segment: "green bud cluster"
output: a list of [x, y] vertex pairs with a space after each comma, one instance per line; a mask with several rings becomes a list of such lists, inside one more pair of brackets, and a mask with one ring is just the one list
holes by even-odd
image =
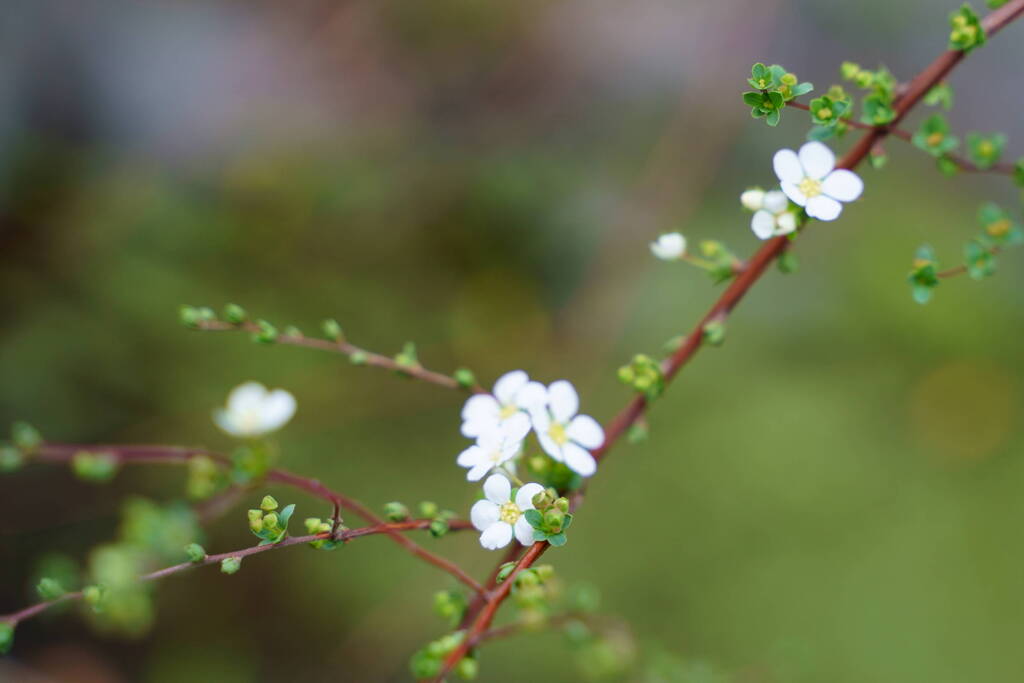
[[41, 434], [31, 425], [21, 420], [12, 424], [11, 431], [11, 444], [0, 443], [0, 473], [11, 472], [20, 468], [38, 450], [43, 440]]
[[[312, 517], [304, 519], [304, 524], [307, 534], [311, 535], [320, 534], [330, 534], [334, 529], [334, 524], [329, 520], [323, 520], [319, 518]], [[323, 538], [310, 542], [310, 546], [316, 549], [327, 550], [332, 550], [342, 544], [342, 541], [331, 538]], [[338, 525], [338, 531], [343, 531], [348, 529], [342, 525]]]
[[[415, 679], [427, 679], [435, 677], [440, 674], [446, 657], [460, 645], [465, 635], [463, 631], [456, 631], [429, 643], [411, 657], [409, 667]], [[460, 660], [454, 669], [455, 674], [467, 680], [475, 679], [478, 674], [479, 666], [475, 658], [468, 656]]]
[[[419, 517], [431, 519], [428, 530], [433, 537], [439, 538], [447, 534], [450, 530], [450, 526], [449, 521], [457, 516], [454, 511], [440, 509], [438, 505], [431, 501], [421, 501], [418, 506]], [[399, 518], [392, 521], [401, 521]], [[408, 514], [406, 510], [406, 519]]]
[[287, 536], [287, 526], [295, 508], [294, 504], [287, 505], [278, 512], [278, 502], [271, 496], [267, 495], [262, 499], [259, 509], [250, 509], [247, 513], [250, 531], [261, 540], [258, 545], [262, 546], [278, 543]]
[[715, 240], [705, 240], [700, 242], [699, 249], [700, 255], [710, 263], [708, 270], [709, 275], [716, 284], [734, 278], [737, 264], [741, 261], [722, 243]]
[[50, 601], [55, 600], [65, 595], [67, 591], [57, 579], [50, 577], [43, 577], [38, 583], [36, 587], [37, 592], [42, 599], [46, 601]]
[[74, 474], [82, 480], [97, 483], [104, 483], [110, 481], [118, 472], [120, 463], [118, 457], [114, 453], [78, 451], [72, 458], [71, 464]]
[[573, 516], [569, 511], [569, 502], [567, 498], [557, 496], [557, 492], [553, 489], [549, 489], [534, 496], [533, 502], [535, 509], [527, 510], [523, 513], [524, 517], [533, 528], [534, 541], [545, 541], [556, 547], [564, 546], [567, 541], [565, 532], [572, 524]]
[[231, 457], [232, 467], [230, 475], [232, 481], [237, 484], [244, 485], [263, 479], [269, 469], [275, 454], [267, 442], [255, 442], [240, 446], [233, 451]]
[[953, 89], [947, 82], [943, 81], [932, 87], [928, 92], [923, 99], [924, 104], [931, 106], [939, 106], [948, 111], [952, 109], [954, 98]]
[[[943, 162], [952, 162], [948, 158], [948, 154], [955, 150], [959, 144], [959, 140], [949, 133], [949, 126], [943, 114], [936, 113], [924, 120], [912, 138], [912, 143], [919, 148], [931, 154], [940, 160], [940, 169]], [[952, 168], [956, 168], [955, 163]]]
[[224, 321], [234, 325], [242, 324], [248, 320], [248, 315], [244, 308], [239, 305], [231, 303], [225, 305], [222, 313], [222, 317]]
[[263, 319], [259, 319], [254, 322], [258, 329], [252, 334], [251, 338], [255, 343], [266, 344], [272, 344], [276, 342], [279, 336], [279, 332], [275, 326], [269, 322]]
[[618, 369], [618, 380], [639, 393], [643, 394], [648, 400], [652, 400], [660, 396], [664, 389], [664, 379], [659, 363], [645, 354], [636, 354], [630, 363]]
[[99, 613], [102, 609], [102, 602], [106, 595], [107, 591], [102, 585], [93, 584], [85, 586], [82, 590], [82, 596], [84, 601], [93, 611]]
[[[896, 119], [896, 112], [893, 106], [897, 82], [892, 73], [886, 67], [880, 66], [876, 71], [868, 70], [853, 62], [843, 62], [840, 69], [843, 79], [852, 82], [855, 87], [868, 91], [861, 104], [861, 122], [876, 126], [886, 125]], [[850, 99], [848, 109], [852, 109], [852, 99]]]
[[800, 83], [796, 75], [788, 71], [780, 65], [767, 66], [762, 63], [755, 63], [751, 69], [751, 77], [746, 81], [757, 91], [746, 92], [742, 95], [744, 103], [751, 107], [752, 118], [764, 118], [768, 126], [777, 126], [781, 118], [781, 110], [785, 107], [785, 103], [812, 90], [814, 86], [810, 83]]
[[321, 328], [325, 337], [331, 341], [342, 342], [345, 340], [343, 331], [339, 323], [333, 319], [326, 319], [321, 323]]
[[540, 628], [546, 623], [553, 605], [557, 600], [561, 591], [561, 584], [554, 580], [555, 573], [552, 565], [540, 565], [521, 570], [515, 577], [509, 594], [519, 610], [519, 623], [528, 628]]
[[979, 17], [973, 9], [970, 4], [965, 3], [961, 8], [950, 15], [950, 24], [951, 30], [949, 38], [949, 48], [953, 50], [959, 50], [966, 53], [986, 43], [986, 34]]

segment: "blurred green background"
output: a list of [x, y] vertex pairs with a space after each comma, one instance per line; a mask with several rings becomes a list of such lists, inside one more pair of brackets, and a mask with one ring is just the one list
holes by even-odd
[[[666, 339], [689, 329], [717, 294], [700, 271], [651, 259], [646, 243], [665, 229], [724, 241], [745, 256], [757, 247], [736, 199], [743, 187], [771, 182], [770, 154], [803, 140], [807, 114], [788, 110], [777, 130], [751, 120], [739, 97], [752, 61], [780, 62], [824, 90], [847, 58], [909, 78], [944, 48], [951, 3], [664, 0], [487, 3], [469, 0], [132, 3], [127, 0], [7, 3], [0, 32], [0, 422], [28, 419], [51, 440], [231, 446], [209, 417], [232, 387], [251, 378], [295, 393], [299, 412], [279, 437], [283, 464], [371, 504], [431, 499], [465, 513], [477, 493], [455, 465], [461, 397], [307, 350], [256, 346], [240, 335], [193, 334], [176, 323], [177, 305], [240, 303], [259, 316], [314, 332], [323, 317], [336, 317], [355, 343], [390, 354], [414, 338], [424, 364], [444, 371], [468, 364], [485, 382], [520, 366], [544, 381], [570, 377], [580, 390], [584, 410], [605, 421], [629, 398], [613, 372], [636, 352], [657, 353]], [[913, 303], [904, 279], [914, 248], [928, 240], [946, 261], [956, 262], [980, 201], [1018, 201], [1003, 178], [943, 178], [924, 155], [893, 141], [887, 170], [863, 170], [867, 190], [836, 224], [814, 224], [797, 244], [798, 275], [768, 274], [732, 318], [725, 347], [702, 353], [652, 411], [648, 443], [616, 448], [593, 482], [567, 547], [547, 555], [565, 581], [591, 581], [603, 594], [602, 611], [626, 621], [640, 663], [669, 654], [689, 672], [675, 677], [629, 673], [623, 680], [954, 683], [1019, 681], [1024, 661], [1017, 639], [1024, 624], [1022, 357], [1021, 261], [1009, 254], [993, 280], [944, 282], [926, 308]], [[96, 634], [73, 612], [24, 622], [0, 678], [15, 681], [404, 681], [411, 652], [445, 630], [431, 610], [432, 593], [453, 582], [379, 537], [327, 554], [295, 548], [251, 558], [233, 578], [209, 568], [160, 582], [154, 628], [131, 642]], [[51, 550], [79, 559], [115, 535], [122, 501], [135, 492], [163, 501], [182, 497], [184, 473], [173, 467], [129, 468], [107, 487], [80, 483], [64, 468], [37, 464], [0, 480], [0, 613], [29, 604], [38, 561]], [[954, 129], [1004, 130], [1013, 158], [1024, 151], [1018, 88], [1024, 26], [1012, 26], [954, 73]], [[584, 680], [561, 639], [529, 635], [494, 643], [481, 653], [481, 681]], [[424, 543], [483, 576], [496, 559], [467, 532]], [[242, 502], [209, 527], [206, 548], [215, 553], [250, 544]], [[317, 501], [272, 488], [303, 517], [327, 513]]]

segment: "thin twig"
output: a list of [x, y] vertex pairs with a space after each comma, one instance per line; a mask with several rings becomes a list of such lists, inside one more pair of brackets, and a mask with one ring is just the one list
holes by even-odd
[[[69, 462], [78, 451], [102, 452], [112, 454], [122, 464], [158, 463], [185, 464], [194, 456], [206, 456], [223, 468], [230, 468], [231, 462], [227, 456], [206, 449], [156, 445], [91, 445], [56, 443], [46, 442], [38, 448], [35, 457], [40, 460], [58, 462]], [[359, 501], [331, 489], [315, 479], [304, 477], [276, 467], [267, 472], [265, 480], [287, 485], [353, 512], [372, 524], [384, 526], [384, 520]], [[385, 528], [383, 533], [387, 533], [397, 543], [414, 555], [454, 576], [478, 594], [484, 591], [483, 587], [456, 564], [429, 551], [405, 536]]]
[[[281, 334], [276, 337], [274, 343], [301, 347], [339, 353], [358, 360], [359, 364], [381, 368], [450, 389], [462, 390], [478, 393], [485, 391], [477, 385], [467, 388], [461, 385], [451, 376], [427, 369], [418, 364], [412, 366], [399, 363], [393, 358], [357, 347], [344, 339], [334, 341], [297, 334]], [[261, 328], [255, 323], [250, 321], [234, 324], [221, 321], [201, 321], [196, 324], [196, 329], [203, 331], [243, 331], [257, 334]]]
[[[260, 546], [252, 546], [235, 551], [209, 555], [199, 562], [187, 562], [174, 565], [138, 576], [138, 581], [151, 581], [199, 567], [215, 564], [229, 558], [242, 558], [272, 550], [320, 540], [332, 540], [332, 533], [326, 532], [318, 534], [295, 537], [289, 537], [278, 543]], [[334, 540], [348, 541], [368, 535], [398, 533], [404, 531], [426, 529], [433, 522], [429, 518], [401, 522], [373, 525], [339, 532], [334, 536]], [[67, 593], [50, 601], [44, 601], [7, 615], [0, 615], [0, 623], [7, 623], [13, 626], [60, 603], [83, 599], [83, 591]], [[473, 528], [468, 522], [454, 521], [450, 524], [453, 530]]]

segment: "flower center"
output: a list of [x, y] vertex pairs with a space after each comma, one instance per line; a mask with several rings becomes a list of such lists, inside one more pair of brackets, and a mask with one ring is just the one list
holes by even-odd
[[508, 419], [517, 413], [520, 409], [515, 405], [510, 403], [502, 406], [500, 410], [499, 415], [502, 420]]
[[798, 188], [803, 195], [808, 198], [812, 198], [822, 194], [822, 185], [820, 181], [810, 178], [805, 178], [799, 183]]
[[515, 523], [523, 513], [515, 503], [510, 501], [510, 502], [502, 504], [499, 509], [499, 517], [500, 521], [507, 523], [511, 525]]
[[555, 443], [560, 446], [564, 445], [570, 441], [566, 432], [565, 426], [557, 422], [552, 422], [548, 430], [548, 434]]
[[939, 132], [936, 132], [929, 135], [926, 139], [926, 143], [930, 146], [934, 147], [939, 145], [943, 141], [944, 137], [943, 133]]
[[1001, 219], [987, 226], [987, 233], [995, 237], [1005, 236], [1009, 231], [1011, 227], [1011, 222], [1007, 219]]

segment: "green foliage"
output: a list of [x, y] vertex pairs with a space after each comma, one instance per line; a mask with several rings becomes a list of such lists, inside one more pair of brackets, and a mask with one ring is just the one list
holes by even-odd
[[104, 483], [110, 481], [117, 473], [119, 469], [119, 459], [114, 453], [80, 451], [75, 453], [71, 461], [72, 470], [77, 477], [83, 480], [98, 483]]
[[339, 323], [333, 319], [325, 319], [321, 325], [322, 332], [327, 339], [338, 342], [344, 341], [344, 333]]
[[254, 442], [237, 447], [231, 454], [232, 467], [230, 477], [234, 483], [242, 485], [262, 480], [270, 468], [274, 453], [266, 442]]
[[209, 498], [226, 485], [227, 478], [224, 472], [211, 457], [203, 455], [195, 455], [190, 457], [187, 464], [186, 493], [192, 500], [204, 500]]
[[952, 109], [954, 101], [953, 88], [946, 82], [944, 81], [932, 87], [924, 97], [923, 102], [929, 106], [940, 106], [947, 111]]
[[462, 619], [468, 606], [468, 601], [465, 595], [461, 591], [453, 590], [448, 591], [440, 591], [434, 594], [434, 612], [451, 627], [457, 626]]
[[826, 94], [822, 96], [811, 100], [809, 104], [812, 121], [816, 124], [823, 127], [833, 127], [838, 124], [842, 117], [849, 108], [849, 102], [844, 100], [834, 100]]
[[781, 110], [785, 105], [784, 99], [781, 93], [775, 92], [756, 92], [752, 91], [743, 93], [743, 102], [751, 107], [751, 117], [756, 118], [764, 118], [769, 126], [777, 126], [781, 119]]
[[936, 274], [938, 265], [936, 261], [933, 249], [927, 245], [923, 245], [916, 251], [913, 267], [908, 277], [910, 283], [912, 287], [912, 295], [915, 301], [921, 304], [925, 304], [932, 298], [933, 290], [940, 283]]
[[204, 561], [207, 555], [205, 549], [197, 543], [190, 543], [184, 547], [184, 551], [190, 562], [195, 563], [199, 563]]
[[949, 49], [960, 50], [966, 53], [986, 43], [986, 35], [979, 18], [969, 3], [965, 3], [961, 8], [950, 15], [950, 21], [951, 31], [949, 39]]
[[263, 498], [259, 509], [250, 509], [247, 514], [250, 531], [260, 539], [260, 546], [276, 544], [284, 540], [287, 535], [287, 529], [289, 521], [295, 510], [295, 504], [289, 504], [278, 512], [276, 511], [278, 506], [276, 500], [268, 495]]
[[239, 305], [232, 303], [225, 304], [223, 311], [222, 316], [225, 321], [231, 324], [238, 325], [243, 323], [248, 319], [248, 315], [244, 308]]
[[0, 473], [6, 473], [15, 471], [21, 468], [25, 461], [25, 457], [21, 450], [9, 445], [0, 445]]
[[705, 324], [702, 331], [704, 342], [712, 346], [719, 346], [724, 343], [726, 332], [726, 326], [724, 321], [720, 320], [712, 320]]
[[11, 440], [13, 444], [25, 454], [29, 454], [35, 452], [42, 443], [43, 439], [39, 431], [29, 423], [22, 421], [14, 422], [11, 429]]
[[1013, 173], [1013, 179], [1016, 185], [1020, 187], [1024, 187], [1024, 156], [1015, 162]]
[[735, 275], [735, 268], [739, 260], [723, 243], [713, 240], [705, 240], [700, 242], [699, 248], [701, 255], [711, 264], [707, 270], [710, 277], [717, 284], [732, 279]]
[[421, 366], [419, 362], [415, 343], [411, 341], [407, 341], [404, 345], [402, 350], [394, 358], [395, 362], [402, 368], [413, 369], [419, 369]]
[[1024, 232], [1018, 222], [1014, 220], [1011, 214], [992, 202], [981, 205], [978, 214], [978, 221], [983, 230], [979, 239], [982, 243], [991, 246], [1005, 246], [1018, 245], [1024, 243]]
[[400, 502], [395, 501], [384, 504], [384, 514], [385, 518], [392, 522], [399, 522], [404, 521], [410, 518], [410, 513], [408, 508]]
[[791, 274], [797, 272], [799, 265], [798, 257], [796, 255], [791, 249], [787, 249], [781, 253], [777, 260], [777, 264], [778, 270], [784, 274]]
[[981, 169], [988, 169], [998, 163], [1008, 138], [1004, 134], [998, 133], [987, 135], [972, 132], [967, 134], [967, 144], [969, 159]]
[[460, 367], [453, 372], [453, 377], [460, 388], [465, 389], [471, 389], [478, 383], [474, 374], [469, 368]]
[[220, 564], [220, 569], [223, 574], [232, 575], [239, 571], [243, 557], [229, 557], [222, 560]]
[[183, 305], [179, 307], [179, 319], [182, 325], [191, 329], [195, 329], [199, 327], [201, 323], [213, 321], [217, 319], [216, 313], [210, 307], [196, 307], [188, 305]]
[[15, 627], [12, 623], [4, 621], [0, 621], [0, 655], [6, 655], [11, 649], [13, 645]]
[[989, 8], [994, 9], [1001, 7], [1006, 4], [1009, 0], [986, 0], [986, 4]]
[[664, 380], [659, 363], [645, 354], [636, 354], [630, 363], [619, 368], [617, 375], [620, 382], [630, 387], [635, 391], [642, 394], [649, 400], [656, 399], [664, 391]]
[[891, 99], [885, 95], [877, 93], [873, 93], [865, 98], [862, 103], [862, 122], [877, 126], [885, 125], [893, 121], [896, 116], [895, 110], [892, 106]]
[[632, 445], [636, 445], [645, 441], [649, 438], [649, 428], [646, 422], [642, 421], [638, 421], [633, 424], [627, 429], [626, 436], [627, 442]]
[[273, 344], [278, 340], [279, 333], [276, 327], [269, 322], [263, 319], [255, 320], [258, 329], [250, 336], [253, 342], [261, 344]]
[[532, 509], [524, 512], [524, 517], [534, 530], [534, 541], [546, 541], [557, 548], [568, 542], [564, 532], [572, 525], [573, 515], [567, 512], [569, 502], [564, 498], [560, 498], [541, 509]]
[[51, 577], [43, 577], [38, 583], [36, 587], [37, 592], [44, 601], [48, 601], [55, 600], [65, 595], [67, 591], [58, 580]]
[[[445, 658], [460, 645], [465, 635], [463, 631], [455, 631], [429, 643], [411, 657], [409, 665], [411, 672], [416, 679], [424, 679], [436, 677], [441, 671]], [[461, 660], [454, 670], [461, 676], [467, 674], [474, 676], [479, 672], [475, 667], [462, 668], [462, 662], [468, 657]]]
[[912, 143], [916, 146], [939, 158], [943, 157], [954, 150], [959, 145], [959, 141], [956, 137], [949, 134], [949, 126], [943, 114], [936, 113], [923, 121], [921, 125], [912, 138]]
[[972, 279], [981, 280], [991, 276], [995, 273], [996, 267], [995, 257], [992, 249], [977, 239], [972, 239], [965, 244], [964, 251], [964, 261], [968, 274]]

